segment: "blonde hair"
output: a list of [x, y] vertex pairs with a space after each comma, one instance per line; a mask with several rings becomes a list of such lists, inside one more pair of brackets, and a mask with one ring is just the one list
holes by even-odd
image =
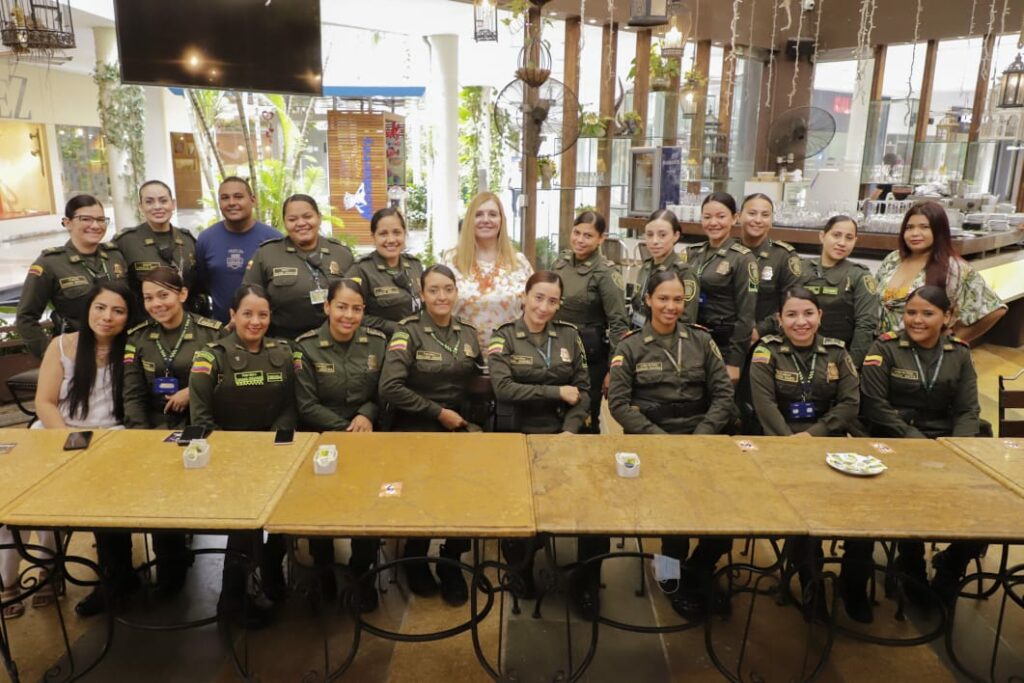
[[508, 233], [508, 224], [503, 206], [498, 196], [490, 192], [479, 192], [470, 202], [467, 208], [456, 247], [453, 262], [459, 272], [465, 275], [469, 275], [476, 264], [476, 245], [474, 223], [475, 214], [484, 203], [491, 201], [495, 203], [498, 208], [500, 219], [500, 227], [498, 237], [498, 255], [496, 265], [499, 269], [513, 270], [517, 265], [516, 252]]

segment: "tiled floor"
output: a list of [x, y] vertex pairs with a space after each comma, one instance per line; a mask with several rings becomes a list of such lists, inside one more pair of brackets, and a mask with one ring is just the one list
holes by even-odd
[[[207, 683], [238, 680], [225, 635], [215, 625], [188, 631], [157, 633], [118, 626], [109, 655], [85, 680]], [[573, 665], [579, 664], [589, 641], [591, 627], [571, 616], [566, 626], [564, 603], [557, 592], [546, 599], [539, 619], [532, 616], [533, 603], [524, 603], [521, 615], [511, 615], [511, 603], [498, 604], [480, 629], [482, 646], [493, 664], [500, 655], [502, 667], [519, 681], [551, 681], [567, 669], [567, 636], [572, 635]], [[333, 668], [347, 654], [352, 632], [349, 620], [335, 607], [317, 612], [299, 592], [281, 607], [274, 627], [235, 641], [238, 648], [247, 643], [253, 670], [262, 682], [322, 680], [325, 630], [330, 634], [329, 663]], [[596, 657], [582, 680], [591, 681], [723, 681], [705, 651], [703, 628], [665, 636], [629, 633], [601, 627]], [[371, 683], [490, 680], [475, 660], [469, 633], [437, 643], [392, 643], [364, 633], [358, 656], [344, 680]], [[956, 681], [942, 642], [905, 648], [885, 648], [838, 635], [819, 680], [828, 683], [880, 681]], [[743, 670], [745, 680], [794, 681], [809, 641], [811, 656], [820, 650], [822, 632], [809, 629], [792, 605], [778, 606], [771, 598], [757, 598]], [[603, 574], [603, 615], [633, 624], [676, 624], [675, 614], [647, 575], [645, 595], [636, 596], [641, 571], [636, 559], [607, 562]], [[56, 663], [68, 669], [55, 610], [29, 608], [25, 617], [7, 624], [22, 681], [37, 681]], [[183, 597], [167, 603], [137, 595], [126, 616], [151, 623], [212, 613], [219, 588], [219, 558], [206, 556], [196, 562]], [[425, 600], [408, 595], [402, 583], [387, 583], [381, 607], [371, 621], [381, 627], [419, 633], [453, 626], [465, 619], [469, 609], [448, 608], [438, 599]], [[994, 599], [982, 602], [961, 602], [955, 624], [957, 654], [982, 676], [987, 670], [1001, 600]], [[1012, 373], [1024, 365], [1024, 351], [983, 345], [975, 351], [985, 418], [995, 419], [996, 375]], [[106, 628], [101, 618], [83, 620], [74, 615], [72, 607], [86, 590], [71, 584], [61, 603], [79, 671], [102, 646]], [[1024, 675], [1024, 610], [1009, 604], [996, 680]], [[749, 597], [735, 598], [732, 617], [712, 623], [716, 650], [725, 662], [736, 662]], [[877, 635], [913, 635], [931, 624], [923, 615], [911, 613], [906, 621], [895, 620], [896, 604], [879, 596], [871, 632]], [[573, 558], [575, 550], [572, 540], [559, 540], [555, 550], [560, 563]], [[82, 533], [73, 540], [73, 551], [92, 555], [91, 536]], [[754, 558], [760, 565], [773, 556], [767, 543], [757, 543]], [[984, 565], [994, 570], [999, 560], [998, 548], [991, 549]], [[1010, 565], [1024, 563], [1024, 548], [1012, 548]], [[196, 537], [197, 547], [222, 543], [218, 537]], [[484, 557], [495, 557], [496, 543], [484, 545]], [[142, 561], [141, 537], [136, 536], [136, 560]], [[339, 559], [345, 560], [348, 545], [339, 541]], [[737, 542], [733, 557], [741, 559], [742, 543]], [[645, 550], [657, 549], [657, 541], [647, 540]], [[849, 625], [840, 607], [838, 621]], [[635, 540], [627, 539], [626, 549], [635, 548]], [[545, 561], [539, 556], [538, 571], [543, 571]]]

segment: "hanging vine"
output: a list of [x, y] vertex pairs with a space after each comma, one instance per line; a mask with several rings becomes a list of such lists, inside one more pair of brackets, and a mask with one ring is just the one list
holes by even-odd
[[797, 56], [795, 60], [794, 69], [791, 85], [791, 89], [788, 96], [788, 106], [792, 107], [793, 100], [796, 93], [798, 80], [800, 71], [799, 46], [802, 36], [802, 32], [805, 12], [801, 9], [799, 12], [798, 25], [796, 38], [797, 48]]
[[[97, 102], [102, 134], [107, 143], [122, 150], [126, 156], [126, 170], [119, 175], [123, 182], [127, 196], [132, 197], [145, 180], [145, 154], [143, 141], [145, 129], [144, 96], [141, 86], [121, 84], [118, 66], [110, 63], [98, 63], [92, 77], [99, 91]], [[141, 220], [141, 215], [136, 207], [136, 217]]]
[[777, 36], [778, 4], [773, 1], [772, 26], [771, 31], [768, 64], [767, 91], [765, 102], [765, 107], [770, 110], [772, 105], [772, 98], [774, 79], [775, 41]]
[[[981, 64], [981, 69], [983, 73], [989, 73], [991, 69], [992, 51], [990, 45], [990, 41], [985, 41], [983, 49]], [[996, 4], [997, 0], [990, 0], [989, 15], [986, 32], [986, 36], [992, 35], [994, 30], [996, 18]]]
[[[916, 59], [916, 52], [920, 34], [920, 29], [922, 6], [922, 0], [916, 0], [916, 4], [915, 23], [912, 44], [913, 47], [911, 57], [910, 67], [908, 71], [907, 82], [908, 89], [907, 100], [912, 99], [913, 93], [913, 76]], [[928, 112], [919, 112], [919, 116], [922, 115], [927, 116]], [[908, 120], [910, 115], [910, 110], [908, 107], [907, 114]]]
[[874, 28], [874, 15], [876, 7], [876, 0], [862, 0], [860, 8], [860, 16], [858, 32], [857, 58], [858, 60], [856, 76], [855, 93], [867, 93], [867, 89], [861, 88], [864, 82], [868, 56], [871, 51], [871, 38]]

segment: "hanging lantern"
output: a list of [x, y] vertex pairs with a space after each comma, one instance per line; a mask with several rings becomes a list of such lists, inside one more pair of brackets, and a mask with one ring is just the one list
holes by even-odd
[[22, 2], [22, 0], [0, 0], [0, 39], [4, 45], [11, 48], [16, 55], [33, 55], [45, 57], [53, 57], [55, 52], [76, 47], [70, 4], [70, 0], [54, 0], [50, 2]]
[[519, 68], [515, 72], [518, 79], [533, 87], [539, 87], [545, 83], [551, 74], [552, 58], [548, 48], [538, 31], [524, 46], [520, 51], [518, 63]]
[[687, 7], [681, 2], [673, 2], [668, 6], [669, 28], [662, 39], [661, 54], [667, 58], [682, 58], [685, 45], [688, 39], [692, 25], [692, 15]]
[[1017, 55], [1014, 61], [1003, 73], [1001, 79], [1001, 94], [999, 108], [1019, 108], [1024, 107], [1024, 61], [1022, 61], [1023, 52]]
[[630, 5], [630, 18], [628, 22], [628, 26], [641, 27], [651, 27], [664, 25], [668, 23], [668, 17], [667, 8], [668, 0], [631, 0]]
[[936, 125], [938, 138], [942, 141], [952, 142], [956, 140], [956, 136], [960, 128], [960, 121], [958, 117], [954, 112], [950, 111], [945, 114]]
[[474, 40], [477, 42], [497, 42], [498, 38], [497, 27], [497, 0], [474, 0]]

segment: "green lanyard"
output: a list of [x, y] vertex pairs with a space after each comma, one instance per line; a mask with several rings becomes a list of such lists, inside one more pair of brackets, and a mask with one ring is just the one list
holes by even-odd
[[429, 334], [434, 340], [440, 346], [451, 354], [454, 359], [458, 360], [458, 343], [451, 346], [442, 341], [436, 334], [433, 330]]
[[549, 335], [546, 346], [546, 351], [542, 351], [538, 345], [536, 348], [538, 353], [542, 358], [547, 369], [550, 369], [551, 365], [551, 351], [552, 339]]
[[925, 372], [922, 365], [916, 347], [912, 352], [919, 374], [919, 380], [922, 387], [926, 392], [930, 392], [934, 387], [936, 383], [941, 369], [944, 356], [944, 352], [940, 347], [940, 355], [933, 374], [930, 381], [926, 380]]
[[158, 335], [156, 343], [159, 352], [164, 361], [165, 367], [165, 377], [171, 376], [172, 364], [180, 349], [191, 324], [191, 317], [186, 314], [184, 323], [182, 327], [182, 331], [173, 349], [168, 353], [160, 340]]
[[677, 338], [676, 356], [673, 358], [669, 351], [663, 347], [661, 349], [675, 370], [677, 375], [682, 375], [682, 342], [681, 338]]
[[90, 275], [94, 284], [102, 278], [110, 279], [110, 274], [105, 260], [97, 252], [96, 256], [99, 260], [102, 272], [93, 269], [88, 263], [84, 257], [80, 255], [80, 262], [83, 267]]
[[794, 352], [792, 356], [797, 372], [801, 389], [802, 400], [807, 402], [815, 372], [817, 354], [813, 353], [809, 371], [805, 377], [803, 370], [802, 363]]

